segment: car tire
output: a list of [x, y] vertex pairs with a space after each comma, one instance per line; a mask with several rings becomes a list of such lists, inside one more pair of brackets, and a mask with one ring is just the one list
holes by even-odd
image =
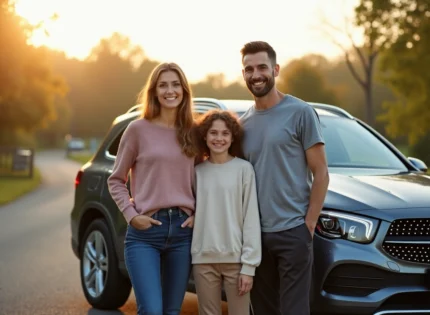
[[121, 273], [114, 248], [115, 248], [109, 229], [105, 221], [101, 219], [96, 219], [89, 225], [84, 234], [80, 248], [80, 272], [81, 284], [87, 301], [95, 308], [109, 310], [117, 309], [125, 304], [131, 292], [131, 284], [128, 278]]

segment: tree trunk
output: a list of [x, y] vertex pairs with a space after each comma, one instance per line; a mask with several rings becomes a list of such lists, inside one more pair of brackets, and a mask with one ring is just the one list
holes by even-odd
[[373, 74], [374, 62], [376, 55], [377, 54], [371, 54], [368, 59], [368, 63], [366, 68], [365, 69], [366, 78], [364, 88], [365, 90], [366, 114], [365, 116], [368, 124], [374, 127], [375, 119], [374, 115], [373, 100]]
[[366, 104], [365, 105], [366, 111], [365, 115], [366, 119], [366, 122], [373, 127], [374, 127], [374, 121], [375, 123], [373, 108], [372, 89], [372, 84], [371, 82], [367, 82], [365, 89], [365, 100]]

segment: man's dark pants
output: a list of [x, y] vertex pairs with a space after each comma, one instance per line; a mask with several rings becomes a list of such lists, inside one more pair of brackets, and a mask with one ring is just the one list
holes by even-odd
[[312, 276], [313, 253], [312, 238], [310, 233], [306, 225], [303, 224], [294, 228], [280, 232], [262, 233], [262, 261], [256, 272], [254, 279], [254, 284], [251, 294], [251, 301], [254, 315], [310, 315], [310, 303], [309, 299]]

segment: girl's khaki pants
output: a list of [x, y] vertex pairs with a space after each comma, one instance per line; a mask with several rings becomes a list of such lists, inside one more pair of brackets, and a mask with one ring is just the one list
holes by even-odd
[[249, 315], [250, 299], [250, 294], [248, 293], [240, 297], [238, 287], [241, 264], [235, 263], [218, 263], [216, 264], [193, 264], [193, 274], [196, 286], [197, 295], [198, 301], [199, 315], [222, 315], [221, 300], [222, 285], [223, 286], [226, 294], [228, 306], [228, 313], [234, 315]]

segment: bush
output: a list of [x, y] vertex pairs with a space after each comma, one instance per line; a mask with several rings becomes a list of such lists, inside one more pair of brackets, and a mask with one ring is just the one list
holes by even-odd
[[420, 159], [425, 162], [427, 166], [430, 166], [430, 133], [428, 133], [428, 134], [420, 139], [419, 142], [410, 149], [410, 156]]

